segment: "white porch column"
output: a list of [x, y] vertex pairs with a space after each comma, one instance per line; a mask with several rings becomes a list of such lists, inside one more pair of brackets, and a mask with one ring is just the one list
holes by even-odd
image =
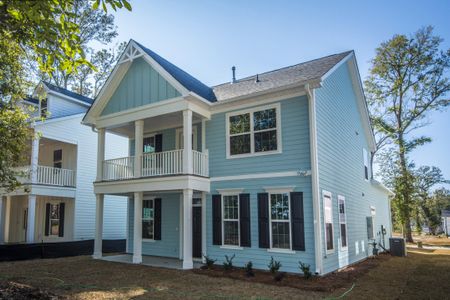
[[31, 243], [35, 242], [35, 231], [36, 201], [36, 195], [29, 195], [28, 198], [28, 207], [27, 220], [26, 241], [27, 243]]
[[202, 117], [201, 136], [202, 152], [204, 153], [206, 150], [206, 119]]
[[143, 192], [135, 192], [134, 195], [134, 221], [133, 252], [133, 257], [132, 259], [133, 263], [138, 264], [142, 263], [142, 210]]
[[30, 167], [30, 178], [32, 183], [36, 183], [37, 181], [37, 173], [39, 154], [39, 143], [40, 139], [38, 135], [36, 134], [32, 142], [31, 156]]
[[202, 200], [201, 207], [202, 235], [202, 262], [206, 263], [204, 256], [208, 255], [207, 254], [206, 245], [206, 192], [202, 192], [201, 197]]
[[101, 181], [103, 178], [103, 168], [105, 156], [105, 129], [103, 128], [99, 128], [97, 134], [98, 139], [97, 160], [97, 174], [96, 181]]
[[193, 165], [192, 142], [192, 110], [183, 110], [183, 139], [184, 139], [183, 143], [184, 147], [183, 152], [183, 174], [193, 174]]
[[6, 196], [6, 198], [4, 206], [4, 210], [3, 217], [4, 215], [3, 228], [3, 242], [5, 243], [9, 242], [10, 215], [11, 205], [11, 196]]
[[144, 120], [136, 120], [135, 123], [135, 150], [134, 171], [134, 176], [137, 177], [141, 177], [141, 163], [143, 151], [143, 138]]
[[94, 259], [98, 259], [102, 257], [102, 248], [103, 230], [103, 226], [104, 204], [104, 194], [96, 194], [96, 214], [95, 231], [94, 250], [93, 257]]
[[192, 249], [193, 245], [192, 238], [193, 240], [192, 233], [192, 203], [193, 189], [184, 189], [183, 192], [183, 263], [182, 265], [183, 269], [192, 269], [193, 267]]

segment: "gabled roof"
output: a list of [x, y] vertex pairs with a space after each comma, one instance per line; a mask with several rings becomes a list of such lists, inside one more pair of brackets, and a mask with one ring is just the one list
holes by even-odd
[[143, 51], [151, 57], [163, 68], [182, 85], [188, 90], [193, 92], [207, 100], [215, 103], [216, 99], [212, 89], [197, 79], [178, 67], [168, 61], [151, 50], [147, 48], [135, 41], [134, 41]]
[[353, 52], [351, 51], [341, 53], [332, 55], [298, 64], [267, 72], [258, 74], [258, 82], [256, 82], [256, 75], [240, 79], [233, 83], [229, 82], [212, 87], [214, 93], [218, 101], [254, 94], [254, 93], [267, 91], [273, 89], [280, 88], [294, 84], [306, 83], [315, 80], [319, 80], [338, 63]]
[[74, 92], [68, 90], [57, 86], [45, 81], [42, 81], [43, 84], [51, 91], [53, 91], [67, 96], [86, 103], [88, 104], [92, 104], [94, 100], [94, 99], [84, 96]]

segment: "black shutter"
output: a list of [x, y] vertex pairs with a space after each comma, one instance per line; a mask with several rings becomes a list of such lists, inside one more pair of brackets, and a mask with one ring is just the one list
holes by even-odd
[[259, 242], [259, 248], [270, 248], [270, 240], [269, 233], [270, 235], [269, 226], [269, 214], [268, 197], [268, 193], [258, 193], [258, 220]]
[[49, 220], [50, 216], [50, 203], [47, 203], [46, 206], [45, 224], [45, 236], [49, 236], [49, 226], [50, 218]]
[[155, 199], [154, 200], [154, 240], [161, 240], [161, 198], [157, 198]]
[[59, 225], [59, 237], [63, 237], [64, 235], [64, 223], [65, 217], [64, 219], [65, 213], [65, 203], [60, 203], [59, 210], [59, 218], [60, 216]]
[[250, 214], [250, 194], [240, 194], [239, 197], [239, 205], [240, 227], [240, 246], [245, 247], [251, 247], [251, 243]]
[[216, 195], [212, 195], [212, 205], [213, 233], [213, 245], [222, 245], [222, 226], [221, 199], [221, 195], [217, 194]]
[[155, 152], [162, 152], [162, 134], [156, 134], [155, 137]]
[[291, 207], [292, 229], [292, 250], [298, 250], [305, 251], [305, 240], [304, 221], [303, 198], [303, 192], [290, 192], [291, 202]]

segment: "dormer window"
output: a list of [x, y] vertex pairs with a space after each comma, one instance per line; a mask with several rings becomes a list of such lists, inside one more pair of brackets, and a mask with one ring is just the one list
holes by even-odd
[[47, 98], [40, 100], [40, 116], [44, 118], [47, 116]]

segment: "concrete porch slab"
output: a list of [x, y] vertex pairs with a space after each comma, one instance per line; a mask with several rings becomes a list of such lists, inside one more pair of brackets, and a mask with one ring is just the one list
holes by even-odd
[[[177, 259], [173, 258], [154, 256], [142, 255], [142, 265], [165, 268], [182, 270], [182, 260]], [[113, 262], [126, 263], [132, 264], [132, 254], [123, 254], [119, 255], [106, 256], [102, 257], [101, 260]], [[199, 261], [194, 261], [194, 268], [200, 268], [203, 264]]]

